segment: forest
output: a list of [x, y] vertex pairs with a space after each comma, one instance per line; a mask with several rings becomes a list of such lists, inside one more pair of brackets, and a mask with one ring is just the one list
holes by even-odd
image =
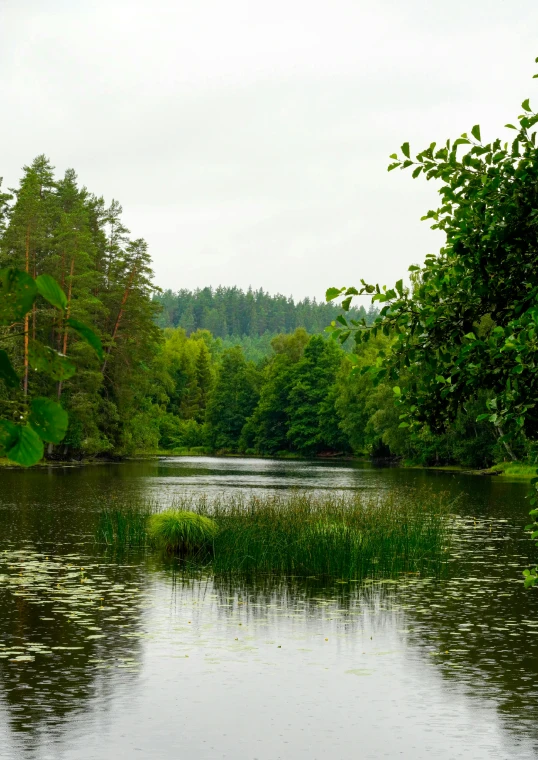
[[[154, 284], [149, 251], [144, 239], [133, 239], [123, 223], [120, 203], [108, 203], [79, 183], [73, 169], [58, 179], [47, 157], [39, 156], [23, 172], [19, 187], [0, 195], [0, 269], [17, 268], [38, 280], [51, 275], [65, 294], [65, 309], [59, 312], [50, 298], [36, 298], [23, 323], [2, 324], [0, 352], [21, 382], [0, 385], [3, 416], [14, 423], [24, 416], [28, 398], [37, 397], [57, 403], [68, 415], [67, 431], [59, 443], [47, 438], [46, 456], [59, 459], [114, 457], [161, 452], [238, 454], [282, 456], [353, 455], [377, 459], [396, 458], [423, 465], [455, 464], [482, 469], [503, 459], [534, 459], [534, 437], [521, 428], [509, 441], [498, 419], [492, 419], [492, 394], [484, 384], [462, 398], [439, 423], [439, 413], [427, 415], [427, 402], [418, 407], [417, 389], [429, 379], [430, 366], [408, 360], [421, 347], [416, 338], [407, 350], [407, 361], [400, 362], [402, 335], [394, 304], [387, 310], [384, 301], [400, 297], [400, 304], [417, 303], [428, 274], [413, 272], [411, 288], [384, 291], [364, 284], [362, 292], [371, 297], [369, 309], [350, 304], [358, 289], [330, 289], [329, 300], [345, 293], [341, 306], [270, 295], [266, 292], [223, 287], [161, 292]], [[476, 323], [475, 340], [490, 334], [493, 327], [489, 309]], [[87, 343], [88, 330], [100, 341], [101, 356]], [[404, 398], [415, 393], [406, 408], [413, 419], [409, 422], [402, 412]], [[444, 380], [440, 369], [434, 382]]]

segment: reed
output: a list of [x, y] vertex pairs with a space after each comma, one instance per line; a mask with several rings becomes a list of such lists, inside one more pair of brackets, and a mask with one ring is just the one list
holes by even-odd
[[[208, 549], [197, 554], [197, 562], [209, 564], [215, 573], [299, 575], [359, 580], [366, 577], [392, 577], [409, 572], [437, 574], [445, 557], [450, 535], [449, 508], [443, 499], [433, 494], [406, 492], [383, 493], [381, 497], [371, 497], [364, 493], [316, 495], [310, 492], [287, 492], [282, 495], [225, 496], [211, 500], [205, 497], [182, 497], [173, 505], [176, 512], [195, 511], [199, 517], [214, 521], [219, 530], [198, 546]], [[153, 528], [162, 518], [147, 507], [138, 511], [132, 531], [120, 526], [121, 520], [116, 518], [115, 540], [121, 541], [123, 536], [136, 537], [139, 545], [147, 542]], [[126, 519], [130, 520], [134, 514], [131, 510]], [[146, 523], [140, 521], [146, 513]]]
[[150, 516], [159, 509], [156, 505], [146, 501], [136, 506], [117, 504], [113, 507], [102, 509], [99, 514], [98, 524], [95, 537], [97, 543], [110, 545], [120, 548], [144, 548], [148, 542], [147, 523]]

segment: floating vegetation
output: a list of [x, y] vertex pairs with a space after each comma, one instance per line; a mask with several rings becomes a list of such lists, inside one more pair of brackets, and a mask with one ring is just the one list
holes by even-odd
[[206, 497], [178, 499], [171, 511], [157, 513], [154, 504], [141, 505], [139, 509], [101, 513], [98, 536], [117, 546], [143, 546], [152, 542], [180, 553], [201, 564], [210, 563], [214, 573], [250, 573], [316, 575], [356, 580], [368, 577], [394, 577], [406, 572], [439, 573], [445, 556], [449, 537], [449, 509], [444, 498], [431, 494], [418, 496], [410, 492], [386, 493], [380, 498], [368, 497], [361, 493], [316, 495], [306, 492], [293, 492], [283, 495], [227, 496], [210, 501]]
[[[38, 631], [47, 630], [53, 633], [47, 640], [29, 641], [24, 634], [24, 626], [18, 626], [11, 635], [0, 639], [0, 660], [14, 663], [34, 661], [37, 656], [52, 656], [80, 652], [93, 652], [110, 633], [116, 643], [122, 635], [121, 629], [130, 623], [138, 614], [142, 600], [138, 580], [126, 582], [123, 572], [122, 583], [116, 580], [117, 566], [100, 564], [93, 559], [76, 554], [68, 554], [63, 556], [47, 555], [27, 549], [13, 550], [0, 551], [0, 600], [4, 614], [9, 617], [10, 605], [15, 602], [19, 613], [28, 604], [28, 612], [25, 616]], [[101, 656], [114, 662], [114, 655], [122, 651], [117, 644], [111, 647], [108, 643]], [[115, 632], [111, 623], [115, 618], [119, 623]]]
[[168, 510], [150, 516], [147, 521], [147, 534], [154, 545], [169, 552], [173, 552], [183, 556], [201, 555], [205, 557], [210, 549], [213, 541], [218, 532], [217, 523], [209, 517], [191, 511], [179, 510]]

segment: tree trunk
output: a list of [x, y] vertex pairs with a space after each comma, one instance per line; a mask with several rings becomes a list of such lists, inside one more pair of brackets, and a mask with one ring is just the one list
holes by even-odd
[[112, 334], [110, 343], [107, 349], [106, 354], [101, 371], [104, 374], [110, 353], [117, 334], [122, 317], [124, 312], [124, 308], [130, 292], [134, 278], [136, 274], [137, 267], [134, 265], [132, 270], [126, 287], [123, 295], [118, 314]]
[[[29, 323], [28, 314], [26, 314], [24, 320], [24, 373], [23, 388], [24, 396], [26, 397], [28, 393], [29, 356], [29, 337], [28, 333], [29, 329]], [[25, 253], [26, 273], [29, 273], [29, 258], [30, 236], [30, 222], [27, 226]]]
[[[507, 442], [503, 440], [502, 442], [505, 448], [505, 449], [512, 461], [518, 461], [511, 448]], [[499, 437], [504, 437], [503, 429], [499, 426], [495, 426], [499, 434]]]
[[[69, 317], [70, 313], [70, 308], [72, 293], [72, 289], [74, 270], [75, 258], [74, 260], [74, 256], [71, 260], [70, 271], [70, 276], [67, 300], [66, 317], [66, 321]], [[62, 352], [65, 356], [67, 352], [68, 338], [68, 331], [67, 326], [64, 329]], [[62, 382], [61, 379], [58, 383], [57, 396], [59, 402], [62, 392]]]

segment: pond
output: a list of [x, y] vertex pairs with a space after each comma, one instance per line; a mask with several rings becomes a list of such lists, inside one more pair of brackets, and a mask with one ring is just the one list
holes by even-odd
[[[491, 478], [372, 466], [351, 462], [305, 462], [244, 459], [172, 458], [153, 461], [0, 471], [0, 759], [116, 760], [123, 757], [255, 760], [421, 758], [447, 759], [536, 758], [538, 750], [538, 729], [534, 714], [538, 685], [538, 595], [523, 590], [520, 572], [536, 554], [523, 529], [527, 520], [526, 484]], [[114, 502], [149, 497], [165, 505], [182, 493], [219, 495], [227, 491], [262, 489], [274, 491], [299, 487], [318, 491], [359, 489], [374, 492], [411, 488], [445, 491], [458, 515], [455, 545], [443, 579], [408, 576], [396, 582], [345, 582], [296, 577], [246, 582], [202, 573], [189, 576], [153, 555], [118, 554], [93, 542], [100, 507]]]

